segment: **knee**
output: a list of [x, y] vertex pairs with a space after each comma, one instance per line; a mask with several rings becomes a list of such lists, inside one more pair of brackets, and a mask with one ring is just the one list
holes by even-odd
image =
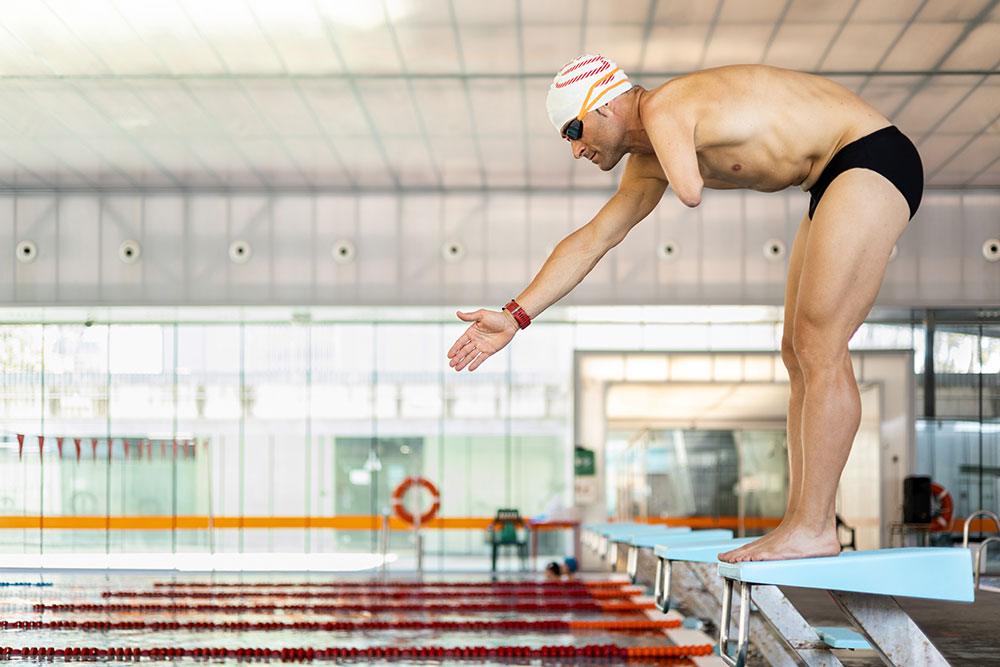
[[[796, 320], [790, 342], [791, 354], [794, 358], [797, 372], [805, 379], [826, 372], [839, 372], [843, 361], [849, 357], [846, 342], [836, 340], [829, 331], [806, 320]], [[783, 344], [782, 357], [786, 357]]]
[[782, 338], [781, 347], [781, 358], [789, 376], [789, 378], [793, 385], [800, 381], [802, 376], [802, 372], [800, 364], [794, 348], [792, 332], [786, 330]]

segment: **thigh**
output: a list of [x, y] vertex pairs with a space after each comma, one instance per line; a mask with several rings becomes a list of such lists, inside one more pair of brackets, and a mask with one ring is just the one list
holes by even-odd
[[845, 347], [850, 338], [868, 315], [880, 289], [892, 247], [905, 228], [909, 218], [909, 208], [903, 195], [883, 176], [867, 169], [852, 169], [841, 174], [830, 184], [813, 215], [805, 248], [796, 301], [795, 328], [807, 327], [831, 344]]
[[796, 233], [789, 258], [785, 290], [782, 350], [790, 350], [798, 295], [798, 290], [804, 257], [809, 235], [811, 221], [806, 214], [801, 222]]

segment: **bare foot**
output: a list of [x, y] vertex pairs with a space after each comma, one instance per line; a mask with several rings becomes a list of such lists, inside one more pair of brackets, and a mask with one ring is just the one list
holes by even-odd
[[784, 525], [784, 523], [782, 523], [774, 530], [749, 543], [730, 551], [718, 554], [719, 560], [726, 562], [737, 562], [744, 553], [765, 548], [774, 538]]
[[733, 559], [726, 562], [741, 562], [764, 561], [837, 556], [841, 550], [835, 529], [817, 533], [801, 529], [789, 528], [783, 531], [777, 530], [767, 536], [772, 538], [765, 543], [759, 544], [762, 540], [749, 544], [738, 554], [733, 555]]

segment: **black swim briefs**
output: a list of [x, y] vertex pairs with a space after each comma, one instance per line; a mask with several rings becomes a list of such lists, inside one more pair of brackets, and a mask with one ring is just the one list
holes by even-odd
[[908, 202], [911, 220], [921, 201], [923, 189], [923, 169], [919, 154], [911, 141], [896, 126], [889, 126], [859, 139], [841, 148], [826, 166], [817, 181], [809, 191], [811, 195], [808, 218], [812, 219], [815, 210], [825, 191], [837, 176], [848, 170], [856, 168], [870, 169], [883, 176], [897, 188]]

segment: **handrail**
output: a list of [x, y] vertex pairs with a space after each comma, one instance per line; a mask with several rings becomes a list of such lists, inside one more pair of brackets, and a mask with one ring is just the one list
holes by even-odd
[[[979, 591], [980, 583], [981, 567], [983, 559], [983, 553], [987, 551], [989, 543], [1000, 543], [1000, 537], [990, 537], [983, 540], [976, 552], [973, 569], [974, 575], [974, 588]], [[987, 516], [993, 520], [1000, 534], [1000, 516], [988, 510], [982, 509], [973, 513], [966, 519], [963, 530], [963, 548], [968, 548], [970, 527], [972, 519], [980, 515]]]
[[974, 565], [974, 587], [977, 591], [980, 587], [980, 573], [983, 553], [987, 551], [987, 548], [990, 543], [995, 543], [1000, 544], [1000, 537], [989, 537], [989, 538], [984, 539], [976, 553]]
[[964, 523], [963, 532], [963, 548], [968, 548], [969, 535], [971, 522], [976, 516], [983, 515], [992, 518], [997, 528], [998, 533], [1000, 533], [1000, 516], [988, 510], [980, 509], [967, 517]]

